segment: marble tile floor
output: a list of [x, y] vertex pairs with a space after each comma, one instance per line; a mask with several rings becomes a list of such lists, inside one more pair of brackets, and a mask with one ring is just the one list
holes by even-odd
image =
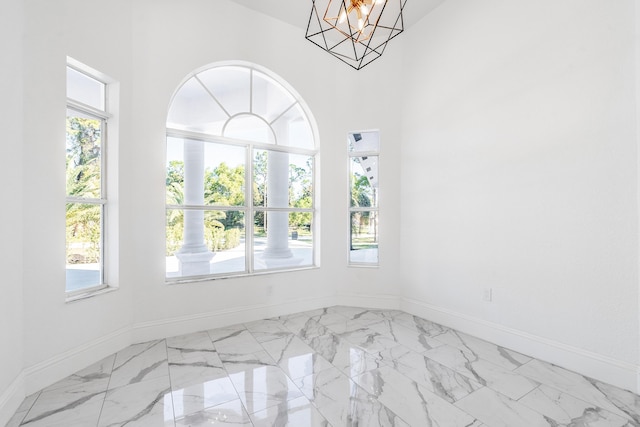
[[336, 306], [294, 314], [133, 345], [26, 398], [7, 426], [87, 427], [138, 426], [278, 426], [425, 427], [430, 426], [453, 427], [605, 426], [620, 427], [640, 426], [640, 396], [400, 311]]

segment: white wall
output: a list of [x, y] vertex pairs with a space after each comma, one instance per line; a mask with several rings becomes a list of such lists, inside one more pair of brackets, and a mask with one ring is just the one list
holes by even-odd
[[[118, 349], [129, 342], [129, 329], [131, 322], [131, 289], [122, 283], [120, 291], [73, 303], [65, 303], [65, 253], [64, 162], [59, 160], [65, 156], [66, 60], [68, 55], [120, 81], [123, 90], [120, 114], [124, 116], [120, 144], [132, 143], [127, 131], [126, 118], [131, 118], [130, 83], [131, 55], [126, 46], [130, 45], [131, 20], [126, 1], [98, 2], [65, 1], [61, 2], [27, 1], [24, 5], [25, 20], [24, 79], [25, 88], [24, 109], [25, 124], [24, 139], [24, 228], [23, 237], [25, 266], [24, 271], [24, 366], [27, 393], [32, 392]], [[123, 206], [116, 203], [111, 212], [115, 218]], [[113, 278], [113, 284], [118, 284], [117, 277]], [[117, 258], [109, 260], [117, 265]]]
[[[633, 1], [584, 0], [527, 2], [449, 0], [406, 34], [402, 171], [402, 275], [404, 307], [556, 363], [560, 363], [635, 390], [638, 361], [638, 239], [635, 59], [635, 13]], [[493, 289], [493, 302], [482, 302], [483, 289]]]
[[[6, 407], [13, 411], [20, 403], [23, 391], [21, 377], [23, 349], [22, 259], [22, 190], [21, 179], [23, 171], [22, 161], [22, 5], [20, 0], [4, 1], [0, 18], [0, 66], [1, 74], [0, 85], [3, 101], [0, 105], [0, 134], [2, 138], [0, 145], [0, 158], [4, 159], [0, 172], [0, 180], [3, 184], [4, 208], [0, 210], [0, 234], [2, 241], [0, 248], [0, 268], [2, 272], [2, 279], [0, 303], [0, 380], [0, 408]], [[4, 425], [8, 420], [9, 414], [0, 412], [0, 425]]]
[[[134, 237], [123, 249], [123, 257], [137, 259], [122, 273], [130, 276], [134, 290], [135, 322], [140, 339], [167, 332], [166, 319], [185, 319], [170, 332], [180, 333], [189, 328], [285, 313], [333, 303], [337, 293], [358, 289], [346, 267], [348, 242], [342, 237], [348, 234], [347, 154], [346, 133], [354, 128], [380, 127], [392, 134], [396, 133], [398, 122], [387, 120], [387, 108], [376, 110], [371, 107], [374, 96], [367, 91], [366, 82], [380, 77], [375, 73], [357, 73], [305, 40], [301, 30], [233, 3], [195, 0], [186, 2], [148, 0], [136, 2], [134, 9], [134, 104], [136, 123], [133, 134], [134, 144], [126, 148], [122, 179], [132, 184], [130, 190], [140, 197], [129, 200], [137, 216], [126, 219]], [[318, 123], [321, 148], [322, 191], [321, 268], [300, 272], [181, 285], [164, 286], [164, 246], [164, 124], [170, 99], [178, 84], [193, 70], [211, 63], [226, 60], [248, 61], [264, 66], [289, 82], [308, 104]], [[366, 293], [376, 300], [394, 293], [394, 283], [386, 279], [396, 271], [397, 262], [390, 258], [382, 276], [376, 271], [366, 271], [359, 280], [367, 280]], [[382, 63], [379, 72], [388, 73], [393, 63]], [[363, 108], [354, 108], [353, 99], [361, 95]], [[391, 94], [381, 94], [383, 100]]]
[[[11, 309], [1, 313], [2, 319], [24, 318], [24, 323], [6, 331], [8, 342], [16, 347], [16, 353], [1, 352], [9, 368], [0, 375], [0, 391], [23, 398], [23, 390], [6, 389], [15, 376], [22, 374], [20, 383], [27, 395], [133, 342], [346, 302], [397, 307], [396, 283], [399, 248], [397, 227], [399, 139], [390, 137], [399, 133], [399, 117], [393, 114], [399, 102], [393, 85], [371, 94], [370, 85], [389, 82], [401, 52], [379, 60], [376, 70], [356, 72], [305, 40], [301, 30], [227, 1], [191, 0], [187, 1], [149, 0], [104, 2], [95, 0], [26, 0], [23, 15], [17, 8], [12, 15], [25, 18], [25, 38], [22, 52], [19, 42], [13, 50], [24, 55], [24, 68], [12, 72], [24, 78], [24, 163], [16, 162], [2, 174], [24, 171], [24, 182], [11, 193], [18, 201], [23, 193], [22, 207], [11, 214], [25, 226], [7, 234], [24, 247], [24, 313], [21, 317], [21, 288], [0, 304]], [[164, 279], [165, 188], [165, 120], [171, 95], [188, 73], [214, 61], [239, 60], [255, 62], [281, 76], [298, 91], [316, 116], [322, 146], [321, 165], [323, 174], [317, 188], [321, 191], [321, 268], [304, 271], [167, 286]], [[110, 134], [110, 144], [117, 140], [116, 151], [109, 161], [119, 179], [111, 186], [113, 206], [109, 206], [119, 228], [109, 241], [118, 243], [109, 282], [120, 287], [117, 291], [71, 303], [65, 303], [64, 234], [64, 162], [55, 160], [64, 157], [65, 63], [67, 55], [115, 79], [120, 87], [118, 135]], [[379, 269], [351, 269], [347, 267], [348, 236], [347, 131], [380, 128], [386, 153], [381, 172], [387, 176], [380, 193], [389, 195], [381, 238], [386, 243], [380, 254], [385, 264]], [[19, 31], [7, 28], [8, 41], [19, 41]], [[20, 149], [2, 146], [9, 159]], [[20, 125], [7, 130], [20, 141]], [[19, 265], [20, 253], [8, 256], [12, 264]], [[20, 270], [12, 277], [20, 284]], [[0, 415], [9, 409], [0, 405]], [[13, 116], [21, 117], [18, 107]], [[19, 91], [13, 97], [20, 102]]]

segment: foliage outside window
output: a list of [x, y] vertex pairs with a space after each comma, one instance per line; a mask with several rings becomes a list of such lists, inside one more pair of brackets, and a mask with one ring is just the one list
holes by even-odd
[[375, 131], [353, 132], [348, 135], [349, 160], [349, 179], [350, 197], [349, 220], [350, 227], [349, 250], [349, 265], [378, 265], [379, 260], [378, 253], [379, 236], [378, 232], [379, 220], [378, 198], [379, 164], [379, 132]]
[[105, 236], [104, 223], [106, 213], [105, 162], [106, 122], [108, 115], [106, 108], [106, 84], [82, 71], [67, 65], [67, 106], [66, 129], [66, 291], [71, 294], [99, 288], [105, 286], [104, 261]]
[[166, 275], [168, 281], [183, 281], [303, 268], [315, 265], [314, 214], [315, 140], [309, 114], [299, 97], [269, 73], [253, 65], [235, 64], [214, 66], [190, 75], [175, 93], [171, 103], [167, 120], [166, 195]]

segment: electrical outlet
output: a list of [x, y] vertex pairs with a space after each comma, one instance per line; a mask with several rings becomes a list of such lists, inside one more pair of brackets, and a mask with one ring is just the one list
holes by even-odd
[[492, 300], [492, 288], [485, 288], [483, 291], [483, 295], [482, 297], [483, 301], [487, 302], [491, 302]]

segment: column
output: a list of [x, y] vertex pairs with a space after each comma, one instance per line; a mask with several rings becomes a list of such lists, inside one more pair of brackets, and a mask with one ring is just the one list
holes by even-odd
[[[179, 263], [179, 271], [182, 276], [204, 275], [210, 273], [210, 261], [214, 255], [206, 245], [204, 237], [204, 210], [184, 210], [183, 246], [176, 253]], [[184, 204], [189, 205], [204, 205], [204, 141], [184, 140]]]
[[[288, 208], [289, 164], [289, 157], [288, 153], [269, 151], [267, 160], [268, 164], [267, 191], [267, 203], [270, 208]], [[266, 218], [267, 230], [267, 245], [263, 256], [265, 260], [272, 259], [292, 258], [293, 254], [289, 248], [288, 234], [289, 224], [288, 212], [277, 212], [269, 211]]]

